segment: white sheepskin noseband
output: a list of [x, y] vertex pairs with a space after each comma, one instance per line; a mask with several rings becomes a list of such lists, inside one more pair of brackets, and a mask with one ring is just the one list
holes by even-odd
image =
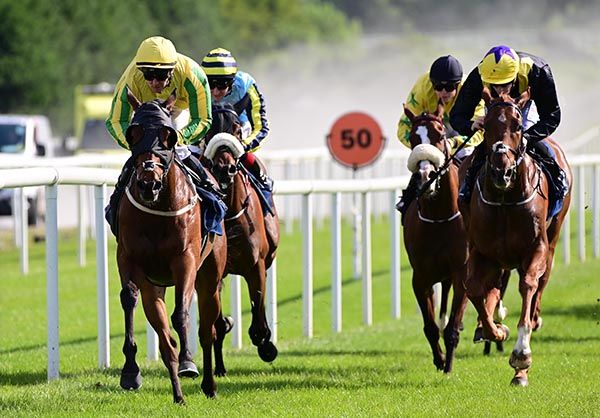
[[445, 161], [445, 157], [442, 151], [430, 144], [420, 144], [415, 146], [409, 156], [407, 163], [407, 167], [410, 172], [413, 173], [418, 170], [418, 165], [420, 161], [426, 160], [431, 162], [437, 170]]
[[222, 146], [228, 147], [231, 151], [235, 159], [237, 159], [245, 153], [243, 146], [237, 138], [231, 134], [223, 132], [215, 135], [209, 142], [204, 152], [204, 154], [208, 159], [212, 160], [214, 157], [218, 148]]

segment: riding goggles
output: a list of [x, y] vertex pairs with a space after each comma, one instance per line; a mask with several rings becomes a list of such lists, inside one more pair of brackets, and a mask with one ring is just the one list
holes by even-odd
[[457, 89], [459, 83], [436, 83], [438, 84], [433, 84], [433, 86], [434, 90], [439, 91], [445, 90], [447, 92], [451, 92]]
[[145, 80], [150, 81], [155, 79], [159, 81], [164, 81], [171, 76], [172, 70], [170, 69], [147, 68], [140, 68]]
[[223, 79], [217, 79], [209, 78], [209, 82], [210, 88], [211, 90], [215, 88], [219, 90], [225, 90], [231, 87], [233, 83], [233, 80]]

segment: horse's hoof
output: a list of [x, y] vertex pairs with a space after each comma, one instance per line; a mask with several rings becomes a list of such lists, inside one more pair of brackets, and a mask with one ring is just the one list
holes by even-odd
[[227, 373], [225, 368], [215, 368], [214, 375], [218, 377], [222, 377], [226, 376], [226, 372]]
[[191, 361], [184, 361], [179, 364], [178, 372], [178, 376], [181, 377], [197, 378], [199, 376], [199, 372], [196, 365]]
[[490, 355], [491, 347], [491, 342], [489, 341], [485, 341], [484, 349], [483, 351], [483, 355]]
[[275, 345], [271, 341], [267, 341], [257, 347], [259, 357], [265, 362], [271, 362], [275, 360], [278, 354], [278, 351]]
[[502, 337], [499, 341], [503, 342], [508, 340], [510, 336], [510, 332], [509, 327], [503, 324], [496, 324], [498, 330], [501, 330], [503, 334], [503, 339]]
[[543, 324], [543, 321], [541, 316], [539, 317], [538, 318], [535, 327], [534, 326], [533, 331], [536, 331], [542, 328]]
[[217, 396], [216, 384], [212, 383], [213, 384], [204, 384], [206, 383], [201, 384], [201, 388], [206, 397], [209, 398], [213, 399]]
[[524, 387], [528, 386], [528, 379], [527, 377], [519, 376], [515, 376], [511, 381], [511, 385], [513, 386], [517, 386]]
[[224, 330], [224, 334], [225, 334], [229, 333], [232, 329], [234, 325], [234, 321], [232, 317], [230, 316], [224, 316], [223, 319], [225, 325]]
[[141, 374], [138, 370], [137, 372], [122, 372], [120, 379], [120, 385], [123, 389], [128, 390], [136, 390], [140, 388], [142, 384], [142, 379]]
[[496, 342], [496, 350], [499, 352], [504, 352], [504, 349], [503, 342]]
[[481, 327], [476, 327], [473, 338], [473, 343], [478, 343], [485, 342], [486, 340], [483, 335], [483, 328]]
[[518, 353], [513, 351], [509, 359], [509, 363], [511, 367], [518, 371], [521, 370], [527, 370], [531, 367], [532, 363], [532, 357], [531, 353], [526, 354], [524, 353]]

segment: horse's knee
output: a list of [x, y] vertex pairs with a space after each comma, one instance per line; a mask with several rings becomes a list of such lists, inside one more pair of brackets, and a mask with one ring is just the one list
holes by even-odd
[[424, 334], [425, 334], [428, 340], [433, 341], [439, 339], [439, 329], [435, 322], [430, 322], [432, 323], [426, 324], [423, 328]]
[[171, 316], [171, 319], [174, 329], [178, 331], [183, 329], [187, 322], [189, 316], [188, 312], [183, 309], [179, 309], [181, 310], [175, 310]]
[[133, 309], [137, 306], [138, 298], [139, 293], [137, 289], [132, 288], [126, 285], [120, 292], [120, 299], [123, 310], [129, 310]]

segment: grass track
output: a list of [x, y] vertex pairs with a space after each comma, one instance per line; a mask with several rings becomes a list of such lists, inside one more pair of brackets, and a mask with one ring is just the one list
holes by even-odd
[[[445, 376], [435, 370], [410, 285], [410, 271], [404, 257], [402, 275], [402, 320], [390, 319], [388, 224], [376, 220], [373, 225], [373, 268], [374, 326], [362, 327], [361, 283], [351, 277], [350, 244], [344, 247], [343, 334], [331, 333], [329, 237], [328, 229], [315, 230], [314, 339], [302, 338], [301, 243], [299, 235], [284, 235], [278, 259], [279, 357], [272, 365], [261, 362], [244, 331], [244, 349], [238, 351], [227, 348], [225, 355], [229, 376], [219, 379], [219, 398], [209, 401], [200, 393], [200, 380], [183, 380], [186, 407], [173, 405], [166, 370], [162, 363], [146, 361], [145, 323], [141, 309], [136, 312], [137, 337], [144, 383], [138, 392], [123, 392], [117, 384], [123, 357], [120, 351], [123, 339], [122, 315], [119, 302], [119, 286], [114, 257], [109, 260], [110, 292], [111, 368], [104, 370], [97, 369], [95, 249], [91, 243], [88, 252], [89, 267], [81, 268], [77, 265], [75, 236], [65, 233], [60, 244], [60, 381], [46, 382], [46, 302], [44, 244], [30, 244], [30, 275], [19, 274], [18, 251], [5, 245], [0, 254], [3, 290], [0, 294], [0, 416], [241, 416], [337, 416], [600, 416], [600, 360], [600, 286], [598, 282], [600, 260], [563, 266], [559, 254], [553, 276], [545, 293], [543, 306], [544, 328], [532, 337], [533, 362], [528, 389], [509, 387], [512, 374], [507, 355], [515, 341], [512, 337], [505, 352], [482, 357], [482, 346], [471, 344], [475, 310], [469, 306], [452, 376]], [[507, 324], [515, 334], [519, 299], [514, 277], [505, 298], [509, 309]], [[244, 330], [249, 325], [249, 307], [244, 296]], [[347, 225], [343, 235], [344, 243], [352, 242]], [[229, 298], [226, 287], [223, 302], [227, 311]]]

